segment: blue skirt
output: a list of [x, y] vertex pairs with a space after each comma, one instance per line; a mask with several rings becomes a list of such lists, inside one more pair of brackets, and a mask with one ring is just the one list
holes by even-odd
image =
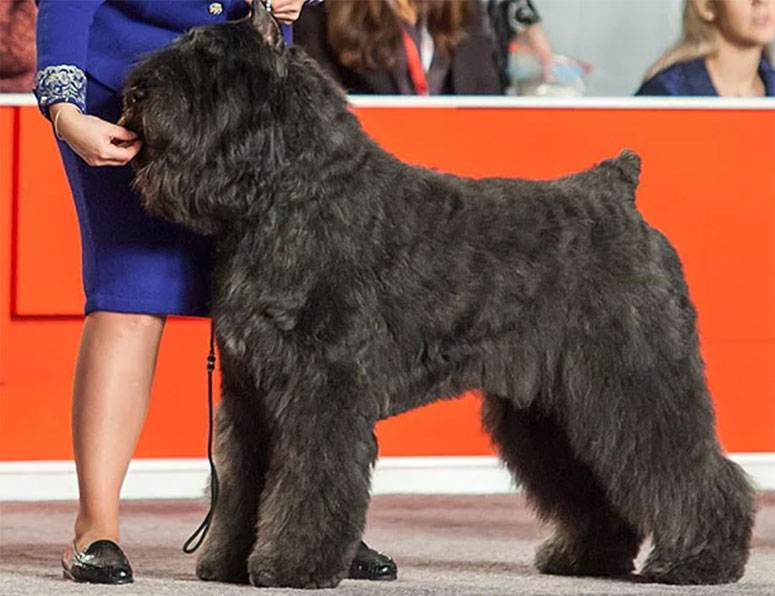
[[[83, 283], [86, 298], [85, 313], [104, 311], [169, 315], [207, 316], [213, 253], [212, 240], [189, 231], [175, 224], [151, 216], [142, 208], [140, 196], [130, 188], [133, 173], [131, 166], [117, 167], [90, 167], [63, 142], [59, 140], [59, 147], [76, 206], [81, 236]], [[110, 122], [117, 122], [121, 111], [121, 96], [89, 77], [87, 88], [87, 112]]]

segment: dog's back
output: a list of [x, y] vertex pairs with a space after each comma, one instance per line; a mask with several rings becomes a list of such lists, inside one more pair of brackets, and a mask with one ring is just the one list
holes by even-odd
[[[471, 309], [483, 310], [491, 300], [497, 301], [501, 323], [510, 303], [516, 319], [522, 306], [536, 302], [577, 302], [584, 291], [605, 292], [605, 279], [618, 283], [645, 284], [648, 275], [659, 275], [653, 264], [665, 261], [665, 239], [645, 222], [635, 207], [635, 195], [641, 159], [627, 150], [617, 158], [604, 161], [592, 169], [555, 180], [541, 181], [499, 178], [468, 179], [411, 167], [415, 180], [403, 194], [412, 194], [413, 210], [408, 211], [400, 225], [390, 224], [395, 231], [386, 249], [394, 258], [391, 263], [404, 284], [414, 279], [419, 286], [434, 287], [435, 292], [413, 294], [415, 312], [433, 312], [450, 302], [467, 313], [472, 322]], [[454, 312], [444, 311], [451, 325], [458, 318]], [[587, 281], [595, 279], [595, 288], [585, 288]], [[429, 303], [415, 301], [425, 294]]]

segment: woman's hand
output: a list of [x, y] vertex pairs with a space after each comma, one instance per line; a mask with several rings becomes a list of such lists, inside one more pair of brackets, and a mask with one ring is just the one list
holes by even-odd
[[551, 82], [554, 78], [552, 73], [553, 67], [553, 51], [547, 35], [543, 27], [539, 22], [530, 26], [519, 35], [524, 37], [528, 45], [533, 49], [540, 61], [542, 66], [543, 76], [545, 82]]
[[290, 24], [299, 18], [304, 2], [304, 0], [272, 0], [271, 7], [271, 12], [277, 20], [285, 24]]
[[141, 143], [136, 134], [122, 127], [108, 122], [94, 116], [82, 114], [75, 105], [67, 103], [56, 103], [49, 108], [49, 114], [52, 121], [56, 123], [56, 132], [70, 147], [77, 154], [90, 166], [122, 166], [128, 163], [139, 151]]

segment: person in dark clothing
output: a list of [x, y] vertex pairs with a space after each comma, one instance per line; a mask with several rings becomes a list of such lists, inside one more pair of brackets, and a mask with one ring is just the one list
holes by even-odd
[[487, 31], [482, 2], [475, 0], [364, 0], [356, 2], [349, 0], [329, 0], [323, 4], [307, 8], [294, 26], [294, 41], [318, 61], [351, 94], [411, 94], [426, 95], [449, 94], [500, 94], [503, 90], [496, 61], [494, 42]]

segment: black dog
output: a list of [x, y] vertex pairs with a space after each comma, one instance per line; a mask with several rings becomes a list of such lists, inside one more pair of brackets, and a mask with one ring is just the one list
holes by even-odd
[[140, 64], [127, 81], [124, 122], [145, 140], [137, 161], [136, 184], [151, 212], [217, 238], [217, 259], [212, 307], [222, 359], [223, 395], [217, 418], [217, 459], [222, 485], [209, 536], [196, 566], [200, 578], [275, 586], [335, 586], [343, 576], [363, 529], [376, 446], [372, 431], [379, 420], [475, 387], [484, 390], [484, 423], [509, 468], [524, 487], [541, 516], [557, 524], [556, 535], [539, 549], [536, 564], [545, 573], [610, 576], [628, 574], [644, 536], [653, 535], [655, 545], [641, 573], [654, 581], [685, 584], [733, 582], [742, 576], [747, 558], [753, 517], [753, 493], [739, 468], [724, 457], [718, 443], [698, 345], [695, 316], [676, 253], [666, 239], [644, 221], [633, 204], [640, 160], [629, 151], [588, 171], [555, 180], [466, 179], [406, 165], [385, 152], [364, 134], [341, 92], [300, 49], [283, 47], [274, 19], [257, 6], [252, 20], [196, 29]]

